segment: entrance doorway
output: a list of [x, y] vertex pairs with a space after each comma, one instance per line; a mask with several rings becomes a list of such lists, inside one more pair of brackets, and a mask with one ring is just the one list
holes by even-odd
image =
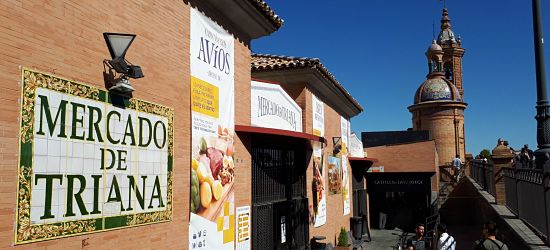
[[261, 135], [254, 135], [252, 141], [252, 229], [253, 235], [252, 239], [253, 249], [306, 249], [309, 236], [308, 200], [306, 190], [306, 172], [307, 168], [306, 155], [306, 144], [304, 140], [277, 136]]
[[370, 209], [369, 213], [373, 228], [384, 229], [393, 229], [397, 227], [408, 232], [413, 232], [417, 223], [425, 223], [425, 219], [430, 216], [431, 206], [431, 177], [434, 173], [369, 173], [366, 178]]

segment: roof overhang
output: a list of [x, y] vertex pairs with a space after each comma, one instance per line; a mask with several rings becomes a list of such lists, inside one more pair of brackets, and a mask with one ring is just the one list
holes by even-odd
[[258, 127], [242, 125], [235, 125], [235, 132], [246, 133], [262, 134], [273, 135], [284, 136], [288, 137], [299, 138], [309, 140], [322, 142], [326, 142], [325, 137], [319, 137], [314, 135], [301, 132], [290, 131], [286, 130], [274, 129], [270, 128]]
[[201, 0], [192, 2], [197, 5], [202, 9], [205, 8], [210, 11], [215, 15], [224, 17], [223, 21], [228, 23], [231, 29], [235, 29], [237, 34], [245, 36], [246, 38], [253, 39], [268, 35], [278, 30], [282, 24], [282, 20], [277, 16], [273, 12], [263, 1], [257, 2], [259, 1], [244, 0], [234, 0], [230, 1], [224, 0]]
[[278, 82], [283, 86], [287, 84], [291, 85], [299, 83], [306, 83], [306, 86], [318, 97], [333, 108], [340, 113], [345, 115], [350, 118], [355, 116], [362, 112], [363, 108], [339, 86], [325, 76], [318, 70], [314, 68], [290, 68], [292, 69], [287, 69], [263, 71], [251, 71], [254, 78], [264, 79]]

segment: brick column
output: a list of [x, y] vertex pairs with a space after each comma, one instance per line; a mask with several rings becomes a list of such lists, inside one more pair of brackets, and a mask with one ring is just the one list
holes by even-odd
[[495, 189], [496, 193], [495, 198], [496, 203], [500, 205], [505, 205], [506, 202], [504, 178], [502, 171], [502, 168], [507, 167], [511, 167], [512, 165], [511, 161], [514, 156], [511, 152], [510, 148], [501, 144], [496, 146], [492, 151], [492, 158], [494, 165], [494, 169], [493, 169], [495, 184]]

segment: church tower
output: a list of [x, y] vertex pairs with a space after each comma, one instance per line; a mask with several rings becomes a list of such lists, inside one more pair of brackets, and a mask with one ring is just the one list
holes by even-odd
[[464, 163], [465, 155], [464, 112], [467, 105], [463, 100], [462, 69], [462, 57], [464, 54], [464, 50], [461, 46], [460, 38], [456, 39], [451, 27], [450, 20], [447, 9], [443, 9], [443, 13], [441, 21], [441, 30], [436, 42], [435, 39], [425, 53], [427, 58], [428, 66], [428, 73], [427, 78], [420, 86], [416, 92], [414, 99], [414, 104], [408, 107], [409, 110], [412, 114], [413, 130], [429, 130], [432, 137], [435, 141], [437, 151], [439, 159], [439, 166], [451, 161], [458, 154]]

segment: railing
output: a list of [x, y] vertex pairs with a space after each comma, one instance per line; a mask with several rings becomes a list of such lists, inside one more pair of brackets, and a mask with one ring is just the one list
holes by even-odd
[[491, 164], [484, 162], [481, 160], [472, 160], [470, 163], [470, 177], [474, 179], [483, 189], [494, 196], [495, 196], [496, 192], [495, 180], [494, 173], [494, 168]]
[[[505, 192], [505, 206], [511, 210], [516, 216], [528, 225], [540, 236], [545, 239], [546, 245], [550, 242], [548, 238], [550, 231], [550, 191], [549, 187], [550, 179], [550, 174], [544, 174], [542, 170], [525, 168], [526, 165], [518, 162], [512, 167], [502, 167], [501, 174]], [[495, 196], [495, 180], [494, 167], [490, 164], [477, 160], [472, 160], [470, 163], [470, 177], [476, 181], [483, 189]]]
[[550, 215], [550, 193], [547, 185], [543, 185], [549, 181], [549, 176], [544, 174], [541, 170], [536, 169], [514, 168], [503, 168], [504, 183], [505, 187], [506, 205], [512, 212], [529, 225], [539, 234], [544, 237], [548, 237], [549, 223], [547, 216]]

